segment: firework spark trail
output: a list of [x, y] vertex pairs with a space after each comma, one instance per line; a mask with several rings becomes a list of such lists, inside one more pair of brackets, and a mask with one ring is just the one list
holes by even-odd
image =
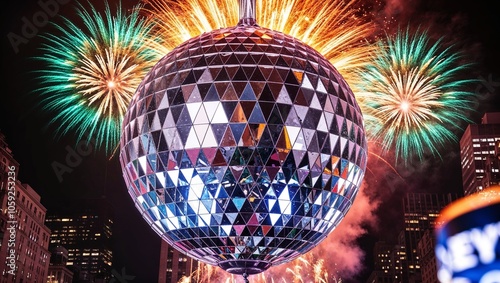
[[467, 91], [467, 86], [473, 80], [459, 79], [459, 74], [471, 67], [466, 64], [458, 64], [462, 54], [452, 52], [451, 47], [445, 48], [441, 45], [442, 39], [432, 43], [426, 33], [418, 30], [413, 33], [409, 29], [399, 30], [396, 35], [378, 43], [379, 50], [375, 53], [371, 64], [359, 70], [359, 74], [364, 83], [358, 85], [357, 99], [359, 99], [362, 110], [367, 120], [365, 124], [368, 139], [378, 141], [383, 145], [384, 151], [395, 150], [396, 160], [402, 160], [406, 163], [415, 155], [421, 160], [428, 151], [434, 155], [439, 155], [439, 148], [451, 141], [457, 140], [453, 130], [459, 128], [461, 122], [468, 121], [467, 115], [471, 108], [471, 101], [474, 93]]
[[315, 280], [317, 277], [317, 282], [320, 283], [326, 283], [328, 282], [327, 277], [328, 279], [328, 271], [324, 270], [324, 261], [323, 259], [319, 259], [313, 266], [314, 276]]
[[129, 13], [119, 4], [114, 14], [106, 2], [104, 16], [91, 5], [88, 11], [82, 4], [78, 5], [76, 14], [84, 25], [79, 27], [73, 20], [63, 18], [63, 25], [56, 25], [57, 33], [43, 36], [46, 41], [41, 49], [45, 53], [37, 58], [47, 66], [38, 72], [42, 85], [39, 90], [42, 98], [42, 108], [47, 111], [56, 113], [50, 124], [57, 124], [57, 135], [64, 135], [71, 131], [75, 131], [80, 141], [85, 136], [96, 141], [96, 146], [111, 152], [118, 144], [120, 135], [122, 118], [137, 87], [147, 72], [161, 56], [149, 46], [151, 26], [139, 13], [139, 5]]
[[369, 155], [369, 159], [366, 170], [367, 170], [365, 174], [365, 178], [367, 178], [367, 173], [372, 174], [375, 178], [379, 174], [381, 169], [383, 169], [383, 174], [387, 176], [390, 170], [399, 180], [404, 182], [405, 180], [398, 171], [395, 166], [393, 160], [389, 158], [387, 153], [382, 153], [383, 148], [383, 144], [378, 141], [374, 140], [368, 140]]
[[154, 27], [158, 40], [155, 48], [164, 54], [166, 54], [182, 43], [200, 34], [224, 27], [234, 26], [238, 21], [238, 1], [224, 0], [210, 0], [206, 1], [198, 0], [183, 1], [167, 0], [149, 0], [143, 10], [147, 15]]
[[[335, 1], [327, 2], [316, 0], [305, 0], [261, 1], [257, 0], [256, 21], [260, 26], [279, 31], [292, 36], [311, 46], [328, 59], [343, 76], [350, 85], [354, 85], [357, 80], [355, 70], [366, 65], [371, 58], [370, 53], [376, 48], [367, 42], [375, 29], [366, 18], [357, 15], [362, 13], [358, 7], [358, 1]], [[143, 11], [149, 14], [155, 28], [156, 36], [162, 39], [157, 42], [157, 49], [166, 54], [183, 42], [193, 37], [212, 30], [236, 25], [238, 21], [238, 1], [232, 0], [195, 0], [185, 1], [163, 0], [149, 0]]]
[[[263, 273], [250, 276], [250, 282], [255, 283], [285, 283], [289, 282], [300, 283], [308, 282], [315, 283], [338, 283], [342, 282], [342, 279], [335, 276], [329, 276], [329, 273], [323, 259], [317, 259], [317, 255], [309, 253], [298, 258], [286, 267], [283, 267], [284, 272], [274, 272], [270, 270]], [[178, 283], [199, 283], [218, 282], [235, 283], [242, 282], [242, 277], [234, 274], [230, 274], [216, 267], [201, 263], [199, 263], [198, 269], [189, 276], [184, 277], [179, 280]]]

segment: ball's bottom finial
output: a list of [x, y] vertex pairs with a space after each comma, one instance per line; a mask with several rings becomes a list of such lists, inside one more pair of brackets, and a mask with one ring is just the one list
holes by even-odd
[[228, 272], [234, 274], [242, 275], [245, 274], [250, 275], [257, 274], [263, 272], [269, 268], [270, 268], [272, 264], [270, 262], [261, 260], [245, 259], [234, 259], [230, 260], [219, 262], [219, 267]]

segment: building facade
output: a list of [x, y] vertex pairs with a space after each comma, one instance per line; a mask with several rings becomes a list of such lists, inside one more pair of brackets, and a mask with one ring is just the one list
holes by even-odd
[[463, 187], [464, 191], [464, 195], [469, 195], [478, 192], [485, 188], [499, 183], [499, 150], [498, 150], [500, 139], [500, 112], [485, 113], [480, 124], [470, 124], [466, 129], [460, 141], [460, 147]]
[[417, 245], [417, 254], [419, 258], [421, 273], [422, 283], [440, 283], [437, 276], [437, 268], [435, 252], [435, 248], [436, 242], [433, 229], [429, 229], [425, 231]]
[[46, 223], [51, 230], [50, 241], [51, 246], [62, 246], [67, 249], [68, 253], [67, 266], [74, 274], [74, 282], [105, 282], [111, 278], [112, 260], [113, 259], [111, 242], [112, 238], [113, 219], [111, 207], [104, 199], [98, 199], [94, 200], [79, 200], [75, 203], [67, 203], [66, 209], [56, 212], [48, 212]]
[[497, 185], [500, 185], [500, 140], [496, 140], [495, 142], [493, 154], [487, 157], [485, 163], [485, 174], [482, 180], [482, 187], [485, 188]]
[[18, 180], [19, 164], [14, 158], [12, 152], [8, 146], [4, 135], [0, 132], [0, 200], [1, 206], [0, 229], [0, 283], [7, 283], [46, 283], [50, 257], [48, 248], [49, 244], [50, 230], [44, 223], [46, 215], [46, 209], [41, 203], [41, 198], [29, 184], [23, 184]]
[[51, 255], [49, 268], [48, 273], [48, 278], [47, 283], [72, 283], [73, 279], [73, 272], [67, 268], [68, 254], [68, 250], [61, 246], [50, 246]]
[[375, 244], [373, 254], [374, 252], [374, 266], [372, 271], [366, 282], [369, 283], [404, 283], [402, 277], [403, 273], [403, 264], [406, 260], [406, 254], [405, 247], [401, 245], [388, 243], [381, 241], [376, 243]]
[[[175, 283], [184, 277], [188, 277], [192, 275], [196, 269], [198, 265], [197, 261], [186, 255], [181, 253], [175, 249], [171, 247], [168, 243], [161, 239], [160, 256], [159, 272], [158, 279], [159, 277], [158, 283]], [[188, 282], [195, 282], [192, 280]]]

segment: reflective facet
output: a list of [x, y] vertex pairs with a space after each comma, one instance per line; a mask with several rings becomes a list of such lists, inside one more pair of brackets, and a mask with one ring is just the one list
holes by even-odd
[[213, 31], [187, 41], [159, 61], [138, 87], [124, 119], [120, 157], [128, 190], [138, 209], [156, 232], [173, 247], [203, 262], [219, 266], [232, 273], [258, 273], [274, 265], [290, 261], [312, 249], [336, 227], [351, 207], [364, 175], [367, 151], [361, 112], [349, 87], [333, 66], [312, 48], [287, 35], [256, 26], [237, 26]]

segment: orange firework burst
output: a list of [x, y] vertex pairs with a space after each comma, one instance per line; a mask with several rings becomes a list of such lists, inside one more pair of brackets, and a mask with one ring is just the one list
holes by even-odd
[[[261, 26], [288, 34], [302, 41], [315, 49], [329, 60], [343, 76], [350, 85], [355, 85], [356, 79], [355, 70], [367, 64], [371, 59], [370, 54], [376, 47], [367, 43], [368, 38], [372, 36], [374, 29], [368, 20], [363, 17], [363, 13], [358, 7], [357, 1], [338, 1], [326, 2], [318, 0], [303, 0], [261, 1], [257, 0], [256, 22]], [[166, 54], [183, 42], [193, 37], [212, 30], [236, 25], [238, 21], [238, 1], [232, 0], [195, 0], [185, 1], [163, 0], [150, 0], [144, 10], [151, 15], [150, 19], [155, 27], [159, 40], [156, 48]]]

